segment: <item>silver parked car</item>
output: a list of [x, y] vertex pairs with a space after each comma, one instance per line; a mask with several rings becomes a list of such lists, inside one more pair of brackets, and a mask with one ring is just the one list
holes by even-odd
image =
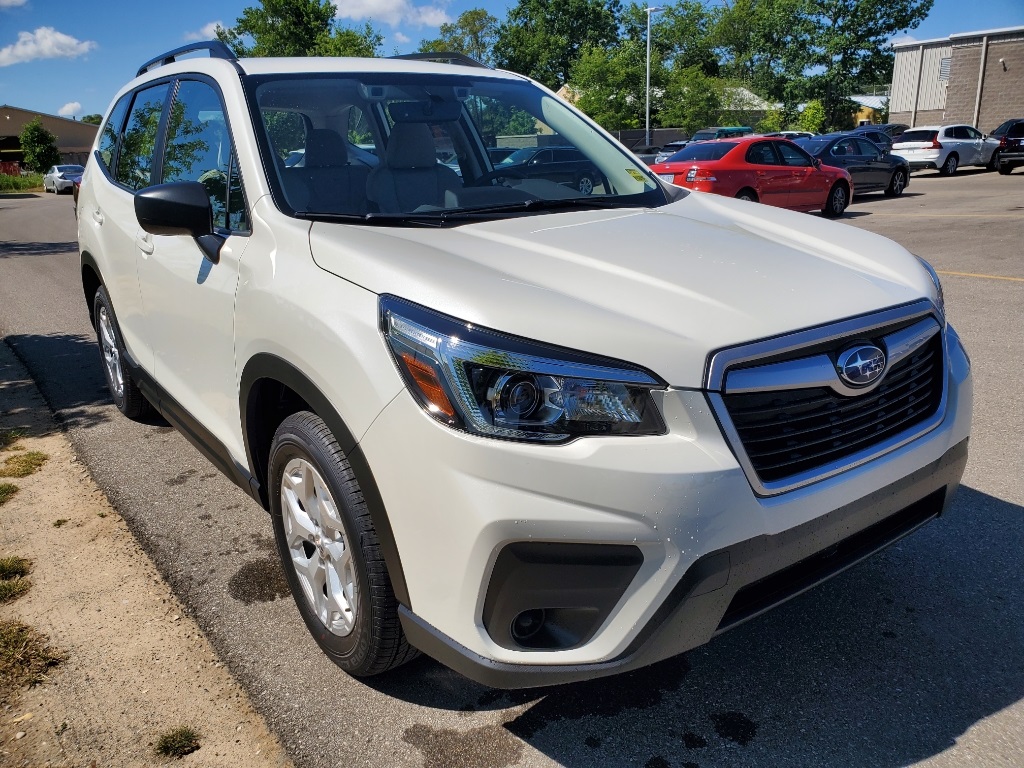
[[58, 193], [65, 192], [72, 193], [75, 178], [80, 179], [84, 171], [84, 167], [80, 165], [53, 165], [44, 176], [43, 181], [44, 191]]
[[892, 152], [905, 158], [912, 170], [925, 169], [938, 169], [942, 175], [951, 176], [962, 166], [991, 166], [993, 154], [999, 147], [999, 141], [989, 138], [973, 127], [966, 125], [947, 125], [943, 126], [919, 126], [906, 131], [892, 144]]

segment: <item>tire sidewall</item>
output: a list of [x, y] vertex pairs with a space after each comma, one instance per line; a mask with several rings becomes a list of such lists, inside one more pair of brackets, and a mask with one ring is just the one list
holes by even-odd
[[[96, 292], [94, 299], [93, 315], [95, 319], [95, 328], [102, 366], [110, 395], [117, 409], [122, 413], [126, 411], [127, 394], [126, 390], [128, 385], [125, 367], [125, 350], [116, 316], [109, 298], [104, 287], [101, 286]], [[103, 350], [102, 332], [100, 328], [100, 313], [101, 308], [105, 310], [109, 319], [112, 333], [114, 337], [114, 343], [118, 353], [122, 374], [122, 392], [118, 394], [112, 381]]]
[[[337, 461], [315, 438], [307, 434], [305, 429], [285, 423], [279, 430], [271, 449], [269, 468], [269, 490], [270, 509], [277, 547], [283, 569], [295, 602], [308, 630], [322, 650], [346, 670], [358, 669], [370, 653], [370, 627], [372, 607], [368, 592], [368, 580], [365, 563], [361, 549], [353, 535], [355, 528], [352, 518], [350, 497], [335, 475], [342, 470]], [[321, 621], [306, 598], [293, 565], [284, 530], [281, 497], [282, 477], [288, 462], [300, 457], [311, 463], [328, 486], [337, 506], [344, 525], [344, 534], [353, 558], [357, 582], [357, 608], [355, 624], [351, 633], [344, 637], [332, 634]]]

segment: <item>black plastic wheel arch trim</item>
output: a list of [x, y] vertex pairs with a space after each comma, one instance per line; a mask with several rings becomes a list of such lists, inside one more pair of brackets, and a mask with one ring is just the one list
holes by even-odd
[[258, 353], [245, 364], [240, 383], [240, 403], [241, 425], [247, 461], [258, 487], [257, 499], [265, 509], [269, 510], [266, 457], [252, 445], [250, 428], [257, 412], [258, 399], [250, 395], [259, 380], [270, 379], [286, 386], [294, 392], [325, 422], [344, 452], [358, 483], [378, 537], [379, 545], [387, 567], [396, 599], [402, 606], [411, 607], [411, 602], [398, 548], [385, 506], [371, 469], [354, 436], [328, 399], [313, 382], [289, 362], [271, 353]]

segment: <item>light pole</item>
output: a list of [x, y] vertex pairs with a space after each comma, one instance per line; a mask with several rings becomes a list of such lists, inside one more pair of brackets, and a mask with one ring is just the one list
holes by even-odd
[[653, 7], [649, 6], [646, 8], [647, 16], [646, 45], [646, 78], [645, 101], [645, 149], [650, 147], [650, 67], [651, 45], [651, 15], [664, 9], [661, 7]]

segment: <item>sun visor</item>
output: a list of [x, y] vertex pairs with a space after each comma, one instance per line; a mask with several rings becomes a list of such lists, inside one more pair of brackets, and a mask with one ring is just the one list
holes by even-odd
[[389, 105], [388, 110], [392, 119], [396, 123], [435, 123], [454, 122], [458, 120], [461, 114], [462, 104], [458, 102], [411, 101], [407, 102], [396, 102]]

